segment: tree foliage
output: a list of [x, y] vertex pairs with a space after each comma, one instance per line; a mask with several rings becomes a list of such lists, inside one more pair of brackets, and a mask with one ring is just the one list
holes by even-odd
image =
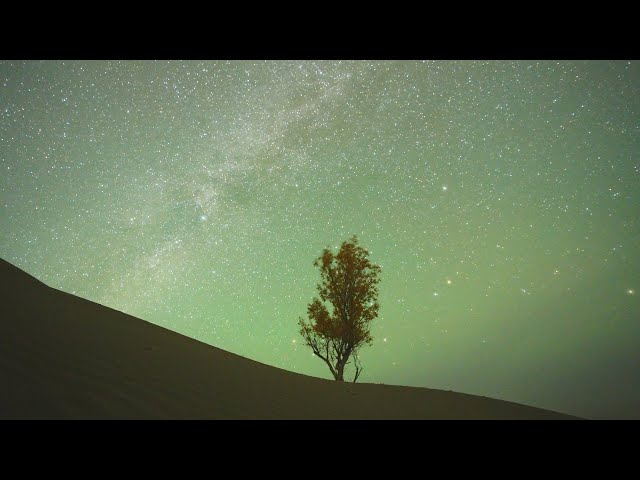
[[[336, 381], [343, 381], [345, 367], [353, 361], [355, 371], [353, 382], [356, 382], [362, 371], [362, 366], [358, 357], [359, 349], [365, 344], [371, 344], [370, 325], [371, 321], [378, 316], [379, 306], [377, 299], [380, 267], [368, 259], [369, 252], [358, 244], [358, 237], [354, 235], [350, 240], [343, 242], [338, 253], [334, 255], [328, 248], [324, 249], [322, 255], [314, 261], [314, 265], [320, 268], [321, 280], [317, 287], [319, 298], [313, 298], [307, 309], [309, 322], [299, 318], [300, 332], [306, 344], [312, 349], [313, 353], [327, 364]], [[325, 304], [331, 305], [331, 313]]]

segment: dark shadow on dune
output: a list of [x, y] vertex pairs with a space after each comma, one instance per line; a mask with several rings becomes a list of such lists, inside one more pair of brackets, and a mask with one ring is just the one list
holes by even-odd
[[0, 260], [1, 319], [0, 324], [0, 418], [72, 419], [149, 419], [153, 418], [190, 419], [567, 419], [574, 417], [514, 403], [458, 393], [420, 388], [384, 385], [343, 383], [305, 376], [265, 365], [219, 349], [123, 313], [49, 287], [7, 262]]

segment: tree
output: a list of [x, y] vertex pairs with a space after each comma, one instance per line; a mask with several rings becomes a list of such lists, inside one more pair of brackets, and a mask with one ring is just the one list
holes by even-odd
[[[355, 383], [363, 370], [358, 357], [359, 349], [365, 344], [371, 344], [373, 339], [370, 334], [370, 322], [378, 316], [379, 306], [377, 301], [380, 266], [372, 263], [368, 258], [369, 252], [358, 244], [358, 237], [354, 235], [350, 240], [343, 242], [338, 253], [334, 255], [327, 247], [312, 265], [320, 267], [321, 281], [317, 286], [320, 299], [314, 297], [307, 309], [309, 320], [308, 324], [302, 317], [299, 318], [300, 332], [306, 344], [312, 349], [313, 353], [327, 364], [336, 381], [344, 381], [344, 370], [352, 358], [355, 371], [353, 381]], [[330, 313], [323, 302], [328, 302], [333, 309]]]

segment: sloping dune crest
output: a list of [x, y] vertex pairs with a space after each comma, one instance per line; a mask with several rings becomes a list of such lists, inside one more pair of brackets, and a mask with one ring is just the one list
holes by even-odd
[[0, 259], [0, 418], [7, 419], [567, 419], [575, 417], [519, 404], [471, 395], [421, 388], [385, 385], [340, 383], [293, 373], [256, 362], [211, 346], [123, 313], [49, 287], [6, 261]]

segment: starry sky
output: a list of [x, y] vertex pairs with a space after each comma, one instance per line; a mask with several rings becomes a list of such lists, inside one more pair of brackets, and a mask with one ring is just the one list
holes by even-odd
[[325, 246], [335, 247], [355, 233], [381, 267], [380, 316], [372, 323], [373, 345], [362, 350], [362, 382], [420, 386], [494, 397], [593, 418], [640, 418], [640, 61], [4, 61], [0, 63], [0, 256], [50, 285], [252, 359], [295, 372], [330, 378], [326, 365], [301, 344], [297, 323], [315, 292], [320, 273], [312, 264]]

